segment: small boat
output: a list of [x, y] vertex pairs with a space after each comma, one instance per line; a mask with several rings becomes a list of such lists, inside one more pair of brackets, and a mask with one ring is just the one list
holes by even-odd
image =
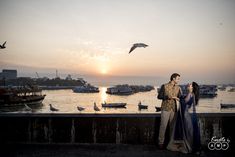
[[148, 106], [147, 105], [143, 105], [140, 101], [138, 104], [138, 108], [139, 110], [144, 109], [148, 109]]
[[160, 112], [161, 111], [161, 107], [159, 107], [155, 106], [156, 112]]
[[218, 87], [219, 90], [222, 91], [226, 91], [226, 86], [222, 86]]
[[221, 103], [220, 106], [222, 108], [235, 108], [235, 104], [227, 104]]
[[104, 102], [106, 103], [102, 103], [102, 107], [106, 107], [119, 108], [126, 108], [124, 107], [128, 104], [124, 103], [108, 103]]
[[235, 88], [231, 88], [227, 91], [230, 92], [235, 92]]

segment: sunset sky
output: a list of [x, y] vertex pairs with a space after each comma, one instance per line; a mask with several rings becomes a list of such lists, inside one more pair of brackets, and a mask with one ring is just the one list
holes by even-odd
[[[7, 40], [6, 49], [0, 49], [0, 70], [4, 69], [15, 68], [22, 74], [27, 73], [35, 75], [35, 71], [42, 73], [54, 73], [56, 68], [62, 73], [71, 73], [100, 76], [104, 75], [125, 76], [151, 76], [168, 77], [171, 73], [176, 72], [180, 73], [185, 78], [205, 80], [221, 80], [227, 82], [235, 82], [235, 10], [235, 0], [184, 0], [180, 1], [150, 0], [120, 0], [116, 1], [104, 0], [0, 0], [0, 44]], [[130, 55], [128, 52], [132, 44], [138, 42], [148, 43], [149, 47], [136, 49]]]

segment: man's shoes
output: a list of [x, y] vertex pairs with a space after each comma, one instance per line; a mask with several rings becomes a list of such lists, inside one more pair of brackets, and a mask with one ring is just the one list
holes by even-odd
[[160, 144], [158, 145], [160, 150], [163, 150], [164, 148], [164, 144]]

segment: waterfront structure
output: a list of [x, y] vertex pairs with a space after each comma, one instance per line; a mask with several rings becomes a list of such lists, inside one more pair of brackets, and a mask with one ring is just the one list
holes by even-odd
[[16, 79], [17, 77], [17, 70], [5, 69], [4, 68], [0, 74], [0, 79], [8, 79], [6, 80], [11, 79]]

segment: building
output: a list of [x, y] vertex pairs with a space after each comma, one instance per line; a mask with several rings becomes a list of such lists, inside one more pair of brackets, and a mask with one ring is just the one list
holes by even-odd
[[8, 79], [16, 79], [17, 77], [17, 70], [3, 69], [1, 73], [0, 74], [0, 79], [5, 79], [3, 78]]

